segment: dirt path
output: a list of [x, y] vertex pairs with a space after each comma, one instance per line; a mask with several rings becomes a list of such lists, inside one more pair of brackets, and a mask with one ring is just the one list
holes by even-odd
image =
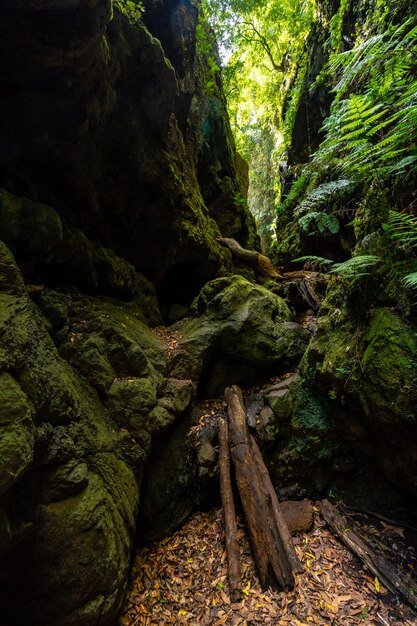
[[228, 596], [226, 559], [224, 544], [222, 510], [215, 510], [208, 513], [197, 513], [174, 535], [152, 546], [139, 550], [134, 564], [130, 589], [118, 626], [164, 626], [170, 624], [197, 626], [247, 626], [251, 625], [308, 626], [312, 625], [327, 626], [417, 626], [417, 615], [400, 603], [373, 577], [362, 570], [361, 565], [330, 533], [316, 512], [314, 529], [295, 538], [296, 550], [306, 571], [298, 577], [295, 590], [289, 593], [263, 592], [259, 586], [244, 529], [240, 526], [240, 543], [244, 582], [241, 602], [231, 604]]

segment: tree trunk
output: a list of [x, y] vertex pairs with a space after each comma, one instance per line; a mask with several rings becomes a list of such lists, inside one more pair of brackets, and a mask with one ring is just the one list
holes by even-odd
[[254, 438], [250, 436], [252, 454], [256, 464], [264, 487], [269, 495], [271, 502], [276, 525], [283, 545], [284, 550], [292, 571], [297, 574], [304, 570], [296, 554], [292, 541], [291, 534], [289, 530], [275, 491], [267, 469], [265, 465], [259, 448]]
[[225, 396], [228, 404], [229, 420], [229, 439], [231, 454], [234, 463], [237, 483], [245, 515], [262, 588], [266, 589], [270, 586], [275, 588], [292, 589], [294, 585], [294, 578], [283, 543], [277, 528], [271, 497], [264, 485], [257, 464], [253, 458], [242, 393], [238, 386], [234, 386], [225, 390]]
[[230, 458], [228, 440], [228, 427], [227, 422], [223, 419], [219, 419], [219, 457], [220, 479], [220, 487], [221, 497], [224, 515], [225, 529], [225, 538], [229, 577], [229, 591], [232, 602], [240, 601], [241, 597], [240, 586], [241, 573], [239, 559], [239, 547], [237, 535], [237, 526], [230, 471]]
[[243, 248], [234, 238], [217, 238], [220, 244], [228, 248], [237, 259], [250, 266], [260, 274], [269, 278], [274, 279], [281, 278], [281, 277], [274, 267], [270, 259], [264, 255], [256, 251]]
[[376, 554], [365, 540], [350, 528], [351, 524], [329, 501], [323, 500], [320, 504], [320, 510], [326, 522], [330, 528], [345, 544], [351, 551], [361, 559], [372, 573], [390, 590], [396, 595], [400, 593], [411, 606], [415, 606], [417, 602], [417, 588], [414, 581], [401, 577], [393, 564], [383, 557]]

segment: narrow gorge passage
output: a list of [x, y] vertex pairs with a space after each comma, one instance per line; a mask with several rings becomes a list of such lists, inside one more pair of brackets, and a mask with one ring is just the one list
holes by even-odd
[[[417, 488], [417, 107], [417, 23], [414, 3], [397, 0], [0, 0], [0, 626], [114, 626], [118, 624], [290, 624], [394, 626], [416, 622], [397, 585], [392, 596], [380, 575], [371, 574], [342, 547], [323, 523], [319, 503], [328, 499], [375, 551], [390, 561], [415, 595], [415, 511]], [[230, 604], [222, 530], [218, 474], [217, 413], [225, 414], [223, 391], [235, 384], [244, 390], [248, 424], [281, 502], [314, 503], [314, 527], [294, 535], [296, 554], [304, 568], [288, 592], [261, 591], [257, 577], [270, 578], [251, 562], [242, 510], [237, 499], [238, 529], [243, 575], [239, 602]], [[278, 527], [278, 509], [271, 490], [265, 489]]]

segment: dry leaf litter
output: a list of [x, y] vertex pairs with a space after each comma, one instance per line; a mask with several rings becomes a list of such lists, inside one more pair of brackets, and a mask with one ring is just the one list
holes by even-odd
[[314, 625], [327, 626], [416, 626], [417, 618], [406, 606], [396, 601], [377, 579], [361, 569], [361, 565], [332, 535], [316, 511], [313, 531], [295, 536], [295, 547], [305, 571], [297, 576], [295, 589], [291, 592], [261, 591], [243, 524], [239, 521], [239, 539], [241, 550], [242, 576], [242, 601], [231, 604], [228, 594], [227, 569], [222, 510], [218, 509], [207, 513], [197, 513], [175, 534], [150, 547], [140, 549], [134, 562], [130, 590], [118, 626], [143, 626], [175, 624], [193, 626], [247, 626], [251, 625], [308, 626]]
[[[228, 594], [227, 566], [222, 509], [197, 513], [175, 534], [151, 546], [139, 549], [133, 564], [129, 590], [118, 626], [167, 626], [172, 624], [194, 626], [253, 626], [257, 625], [272, 626], [417, 626], [417, 616], [388, 592], [378, 580], [362, 569], [360, 562], [347, 551], [330, 532], [316, 510], [313, 531], [294, 537], [295, 549], [304, 567], [305, 572], [297, 576], [294, 590], [290, 592], [264, 591], [260, 588], [243, 521], [238, 519], [242, 574], [242, 600], [231, 604]], [[201, 429], [225, 411], [225, 405], [221, 399], [202, 402], [197, 422], [190, 432], [191, 438], [198, 438]], [[169, 351], [176, 350], [180, 338], [179, 332], [163, 327], [152, 329]], [[269, 386], [286, 376], [269, 380]], [[246, 392], [255, 393], [259, 388], [252, 388]]]

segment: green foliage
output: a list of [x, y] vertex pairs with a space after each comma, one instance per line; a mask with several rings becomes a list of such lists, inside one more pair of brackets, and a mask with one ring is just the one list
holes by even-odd
[[[416, 261], [417, 239], [417, 218], [416, 216], [403, 213], [399, 213], [391, 211], [389, 217], [388, 223], [383, 226], [385, 231], [391, 239], [411, 257], [415, 265]], [[405, 286], [411, 289], [417, 289], [417, 272], [413, 272], [402, 277], [402, 280]]]
[[303, 199], [294, 210], [294, 215], [299, 217], [298, 222], [302, 229], [307, 231], [311, 229], [313, 223], [321, 234], [327, 229], [331, 234], [338, 234], [340, 227], [339, 220], [337, 216], [331, 212], [332, 207], [345, 200], [351, 193], [354, 188], [352, 181], [343, 178], [333, 181], [326, 182], [315, 187], [305, 195]]
[[281, 185], [279, 167], [285, 147], [282, 121], [284, 104], [287, 93], [297, 76], [297, 68], [305, 55], [305, 43], [314, 15], [314, 0], [203, 0], [203, 7], [216, 34], [223, 63], [222, 76], [232, 129], [234, 133], [238, 150], [249, 162], [250, 185], [249, 205], [264, 233], [270, 237], [271, 226], [279, 200]]
[[119, 11], [128, 18], [131, 23], [137, 23], [141, 19], [144, 9], [144, 5], [142, 0], [113, 0], [114, 4], [118, 7]]
[[310, 255], [306, 255], [295, 259], [294, 262], [305, 262], [317, 264], [329, 269], [330, 273], [335, 274], [344, 279], [351, 279], [369, 275], [372, 268], [380, 261], [379, 257], [372, 255], [359, 255], [351, 258], [346, 261], [339, 263], [333, 261], [322, 257]]
[[403, 280], [406, 286], [415, 289], [417, 289], [417, 272], [414, 272], [404, 277]]
[[417, 101], [415, 97], [417, 90], [417, 78], [415, 72], [415, 62], [417, 51], [417, 29], [409, 20], [399, 26], [389, 28], [382, 33], [370, 37], [349, 51], [333, 55], [329, 64], [328, 73], [337, 77], [333, 90], [335, 95], [330, 116], [326, 119], [323, 127], [327, 135], [313, 158], [312, 168], [324, 168], [331, 164], [341, 166], [351, 180], [368, 182], [376, 178], [385, 179], [411, 175], [417, 169]]
[[204, 89], [207, 94], [213, 94], [216, 89], [216, 74], [221, 70], [217, 61], [217, 52], [215, 48], [214, 39], [206, 18], [204, 12], [199, 12], [199, 20], [196, 29], [196, 46], [199, 53], [204, 60], [206, 64], [208, 72], [208, 78], [204, 86]]
[[350, 0], [341, 0], [339, 7], [337, 11], [333, 16], [330, 21], [329, 30], [329, 38], [327, 42], [327, 46], [331, 52], [339, 52], [342, 50], [343, 42], [342, 38], [343, 26], [344, 19], [347, 11], [348, 11], [350, 4]]
[[[303, 258], [311, 262], [323, 263], [345, 281], [344, 293], [348, 294], [347, 284], [351, 280], [351, 291], [357, 288], [363, 292], [365, 287], [359, 282], [378, 264], [377, 275], [383, 276], [389, 299], [394, 297], [404, 311], [409, 310], [404, 287], [413, 288], [417, 285], [416, 275], [417, 218], [402, 210], [403, 203], [409, 203], [409, 189], [414, 189], [417, 178], [417, 77], [415, 66], [417, 55], [417, 27], [414, 19], [378, 32], [374, 28], [371, 34], [347, 52], [332, 54], [326, 72], [333, 80], [334, 102], [323, 126], [325, 137], [311, 161], [301, 170], [301, 178], [306, 182], [302, 185], [294, 185], [284, 205], [285, 209], [297, 217], [299, 226], [305, 230], [337, 229], [336, 222], [330, 221], [329, 216], [340, 219], [349, 210], [357, 223], [356, 232], [360, 237], [356, 255], [343, 264], [326, 263], [324, 259]], [[339, 19], [345, 9], [342, 2], [338, 14], [331, 23], [331, 31]], [[334, 50], [337, 44], [329, 39], [329, 48]], [[387, 203], [392, 209], [387, 220]]]
[[306, 210], [318, 209], [332, 201], [337, 197], [341, 196], [344, 197], [351, 191], [353, 186], [352, 181], [345, 179], [337, 179], [339, 180], [326, 182], [312, 189], [304, 198], [295, 211], [295, 215], [305, 214]]
[[307, 255], [303, 256], [293, 260], [293, 262], [299, 262], [312, 264], [316, 264], [323, 267], [323, 268], [327, 268], [333, 266], [334, 262], [333, 260], [327, 259], [322, 257], [311, 255]]
[[370, 274], [369, 270], [375, 266], [379, 261], [379, 257], [372, 255], [360, 255], [353, 257], [342, 263], [334, 263], [329, 273], [337, 274], [339, 277], [347, 279], [356, 278], [369, 275]]
[[398, 243], [402, 247], [407, 250], [417, 247], [417, 217], [402, 213], [391, 211], [389, 217], [388, 223], [384, 225], [384, 229], [392, 239]]
[[[298, 222], [302, 229], [310, 232], [312, 223], [315, 225], [319, 233], [323, 233], [327, 230], [332, 234], [338, 234], [340, 226], [338, 218], [334, 215], [324, 212], [313, 211], [299, 218]], [[308, 233], [314, 235], [316, 231]]]

